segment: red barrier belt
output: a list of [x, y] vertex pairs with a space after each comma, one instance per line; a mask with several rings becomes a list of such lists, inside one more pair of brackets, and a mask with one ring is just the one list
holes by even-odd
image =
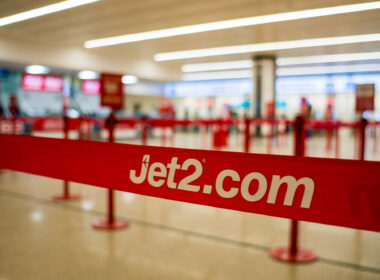
[[156, 197], [260, 214], [375, 231], [380, 231], [380, 186], [379, 180], [380, 162], [328, 159], [239, 153], [143, 146], [109, 143], [43, 138], [30, 136], [0, 135], [0, 167], [60, 179]]

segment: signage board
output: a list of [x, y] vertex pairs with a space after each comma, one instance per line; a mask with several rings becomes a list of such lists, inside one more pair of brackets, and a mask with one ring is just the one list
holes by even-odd
[[101, 105], [110, 107], [114, 109], [121, 109], [123, 106], [123, 92], [122, 75], [112, 74], [106, 74], [102, 73], [100, 81], [101, 85], [100, 90], [101, 88]]
[[26, 91], [41, 91], [58, 93], [62, 92], [63, 88], [63, 80], [61, 77], [55, 76], [47, 76], [28, 74], [24, 74], [22, 78], [22, 89]]
[[82, 93], [86, 95], [98, 95], [100, 94], [100, 90], [101, 86], [100, 81], [96, 80], [84, 80], [82, 83]]
[[356, 104], [355, 109], [357, 112], [361, 112], [369, 110], [374, 110], [374, 92], [375, 94], [374, 88], [375, 88], [374, 84], [361, 84], [356, 86]]

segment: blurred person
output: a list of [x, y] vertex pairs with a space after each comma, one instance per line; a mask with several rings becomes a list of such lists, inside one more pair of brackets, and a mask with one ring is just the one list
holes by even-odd
[[162, 98], [159, 108], [159, 112], [161, 117], [167, 119], [174, 119], [175, 117], [175, 111], [174, 107], [171, 102], [169, 102], [165, 97], [163, 100]]
[[18, 105], [17, 96], [15, 95], [11, 95], [9, 101], [9, 111], [12, 117], [17, 117], [21, 115], [20, 110]]

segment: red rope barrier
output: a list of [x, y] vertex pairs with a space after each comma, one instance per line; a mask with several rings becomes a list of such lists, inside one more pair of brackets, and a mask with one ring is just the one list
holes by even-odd
[[294, 219], [375, 231], [380, 231], [380, 184], [378, 178], [380, 162], [373, 162], [354, 160], [345, 160], [267, 155], [143, 146], [75, 140], [53, 139], [19, 135], [0, 135], [0, 146], [5, 148], [0, 154], [0, 168], [9, 169], [75, 182], [157, 197], [229, 209]]

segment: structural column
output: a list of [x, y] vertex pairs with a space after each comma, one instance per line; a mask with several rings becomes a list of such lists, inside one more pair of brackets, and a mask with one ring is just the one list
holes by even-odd
[[275, 115], [275, 91], [276, 69], [276, 60], [275, 56], [271, 55], [258, 55], [253, 57], [253, 101], [252, 105], [253, 113], [253, 117], [258, 118], [273, 118]]

